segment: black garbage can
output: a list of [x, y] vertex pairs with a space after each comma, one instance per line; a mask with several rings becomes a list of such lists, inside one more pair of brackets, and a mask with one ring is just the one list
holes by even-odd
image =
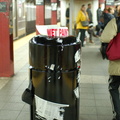
[[29, 51], [30, 71], [30, 75], [33, 86], [34, 96], [33, 105], [31, 105], [31, 120], [79, 120], [79, 86], [80, 66], [80, 54], [81, 46], [80, 42], [76, 42], [76, 37], [70, 36], [62, 38], [57, 37], [55, 38], [50, 38], [46, 36], [41, 36], [39, 35], [32, 38], [29, 43]]

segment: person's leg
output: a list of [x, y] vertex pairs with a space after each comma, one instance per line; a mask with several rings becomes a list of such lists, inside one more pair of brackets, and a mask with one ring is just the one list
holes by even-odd
[[99, 36], [100, 35], [101, 23], [99, 21], [98, 24], [96, 26], [96, 35]]
[[100, 30], [98, 30], [100, 29], [96, 30], [96, 35], [99, 36], [100, 34]]
[[113, 106], [113, 113], [116, 119], [116, 120], [120, 120], [120, 103], [119, 90], [118, 89], [120, 85], [120, 76], [110, 76], [109, 81], [109, 90], [110, 94], [111, 102]]
[[84, 29], [80, 29], [80, 34], [81, 32], [80, 37], [80, 38], [82, 46], [84, 46], [85, 33], [86, 30]]
[[89, 42], [92, 43], [94, 43], [92, 41], [92, 37], [93, 33], [92, 29], [88, 29], [89, 37]]
[[66, 28], [67, 26], [69, 30], [69, 19], [66, 19]]

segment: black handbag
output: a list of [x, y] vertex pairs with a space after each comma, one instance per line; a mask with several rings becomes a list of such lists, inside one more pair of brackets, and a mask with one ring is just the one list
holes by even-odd
[[29, 88], [26, 88], [22, 95], [22, 101], [30, 105], [34, 104], [33, 103], [34, 95], [32, 88], [32, 83], [31, 79], [28, 87]]
[[101, 43], [100, 51], [103, 59], [109, 59], [107, 57], [106, 50], [109, 43]]

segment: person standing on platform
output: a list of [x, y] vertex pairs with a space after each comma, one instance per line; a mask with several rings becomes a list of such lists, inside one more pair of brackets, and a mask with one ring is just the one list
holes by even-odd
[[66, 17], [66, 25], [69, 29], [69, 18], [70, 14], [69, 16], [70, 13], [69, 6], [66, 10], [66, 15], [65, 13]]
[[116, 17], [118, 17], [118, 12], [120, 8], [120, 5], [117, 5], [115, 10], [114, 15]]
[[86, 10], [89, 18], [89, 22], [92, 23], [93, 21], [93, 16], [91, 10], [91, 4], [88, 4], [88, 6], [87, 10]]
[[107, 10], [107, 14], [106, 12], [103, 13], [104, 25], [104, 29], [105, 27], [110, 20], [114, 18], [114, 8], [113, 7], [109, 7]]
[[103, 15], [102, 17], [103, 13], [101, 9], [101, 4], [99, 4], [99, 6], [97, 10], [97, 22], [98, 22], [96, 26], [96, 31], [97, 31], [96, 35], [100, 36], [100, 33], [101, 27], [103, 24], [102, 20], [101, 22]]
[[93, 21], [93, 16], [91, 10], [91, 4], [88, 4], [88, 6], [87, 11], [86, 9], [89, 19], [89, 25], [88, 32], [90, 37], [89, 38], [89, 42], [92, 43], [93, 43], [92, 36], [97, 36], [94, 34]]
[[84, 45], [85, 33], [88, 28], [88, 26], [83, 26], [81, 22], [84, 21], [89, 21], [88, 15], [86, 11], [86, 6], [84, 5], [83, 4], [79, 12], [78, 13], [76, 20], [76, 29], [78, 29], [80, 33], [80, 38], [82, 46], [83, 48]]
[[99, 25], [100, 20], [102, 15], [101, 4], [99, 4], [99, 8], [97, 10], [97, 19]]
[[[109, 82], [109, 87], [110, 97], [112, 105], [113, 111], [113, 119], [111, 120], [120, 120], [120, 94], [119, 90], [120, 84], [120, 60], [115, 60], [113, 61], [109, 61], [109, 67], [108, 71], [110, 76], [109, 77], [108, 84]], [[118, 33], [120, 33], [120, 10], [119, 8], [118, 14], [118, 18], [114, 18], [110, 20], [104, 29], [101, 36], [101, 42], [105, 43], [109, 43], [117, 34]]]

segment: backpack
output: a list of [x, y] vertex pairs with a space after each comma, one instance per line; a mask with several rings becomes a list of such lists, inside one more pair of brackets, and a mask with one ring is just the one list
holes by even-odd
[[[108, 59], [106, 52], [107, 48], [109, 43], [101, 43], [100, 51], [103, 59]], [[116, 21], [118, 32], [120, 32], [120, 26], [119, 28], [120, 24], [120, 17], [118, 17], [117, 16]]]
[[112, 61], [116, 60], [120, 60], [120, 24], [119, 20], [120, 22], [120, 17], [118, 17], [117, 19], [116, 17], [117, 29], [117, 34], [109, 43], [106, 50], [106, 54], [109, 60], [114, 60]]

